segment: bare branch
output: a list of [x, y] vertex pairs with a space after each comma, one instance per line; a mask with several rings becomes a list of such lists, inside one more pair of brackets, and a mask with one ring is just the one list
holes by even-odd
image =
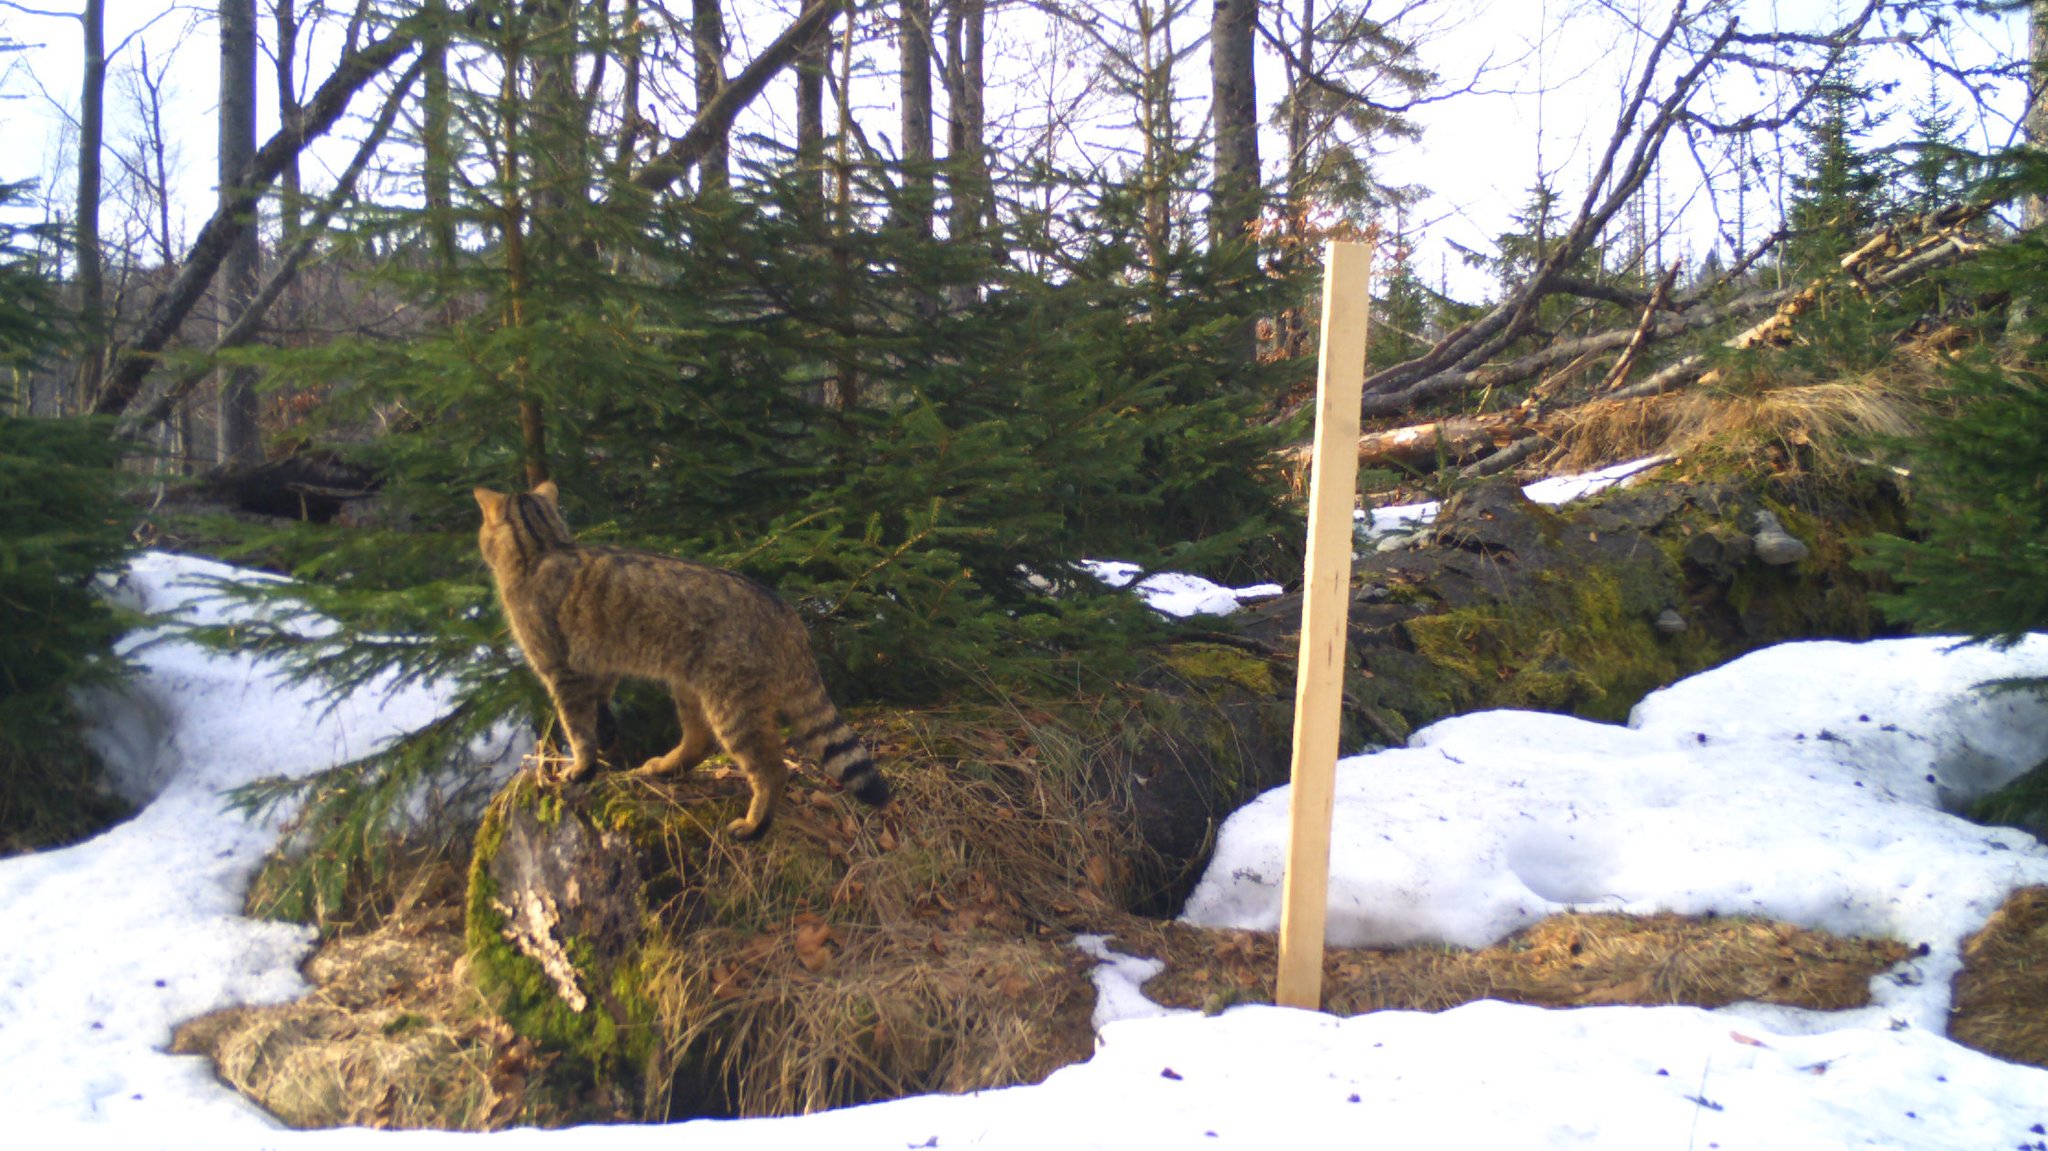
[[140, 412], [124, 415], [117, 425], [116, 437], [135, 441], [171, 415], [178, 403], [213, 372], [215, 360], [222, 351], [249, 343], [259, 331], [266, 312], [290, 285], [319, 235], [344, 204], [353, 196], [355, 186], [370, 160], [392, 128], [407, 93], [425, 70], [425, 59], [416, 59], [394, 86], [376, 120], [330, 193], [302, 226], [297, 240], [252, 300], [198, 366], [189, 369]]
[[115, 368], [93, 409], [97, 415], [120, 415], [131, 405], [158, 356], [205, 292], [236, 239], [250, 226], [257, 203], [289, 159], [334, 125], [355, 95], [416, 45], [424, 25], [416, 18], [408, 18], [384, 38], [342, 58], [335, 70], [305, 106], [297, 123], [281, 127], [257, 152], [249, 170], [204, 226], [188, 250], [184, 266], [168, 289], [152, 305], [138, 334], [116, 352]]
[[680, 180], [717, 140], [726, 134], [737, 115], [761, 93], [775, 76], [792, 63], [817, 32], [840, 14], [846, 0], [818, 0], [804, 9], [795, 20], [750, 63], [701, 108], [689, 128], [631, 178], [631, 184], [643, 193], [655, 193]]

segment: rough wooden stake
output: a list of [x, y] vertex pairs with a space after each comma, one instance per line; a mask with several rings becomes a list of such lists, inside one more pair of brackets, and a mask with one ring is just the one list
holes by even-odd
[[1354, 523], [1361, 394], [1366, 356], [1371, 244], [1330, 242], [1326, 246], [1321, 348], [1293, 744], [1290, 838], [1280, 926], [1276, 1002], [1316, 1010], [1320, 1005], [1335, 766], [1338, 744]]

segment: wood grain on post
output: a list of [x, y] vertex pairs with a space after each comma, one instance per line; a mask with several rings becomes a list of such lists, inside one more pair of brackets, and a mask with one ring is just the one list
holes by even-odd
[[1326, 243], [1321, 347], [1293, 743], [1290, 836], [1280, 926], [1276, 1003], [1315, 1010], [1320, 1007], [1335, 768], [1338, 747], [1356, 491], [1361, 393], [1366, 355], [1371, 243]]

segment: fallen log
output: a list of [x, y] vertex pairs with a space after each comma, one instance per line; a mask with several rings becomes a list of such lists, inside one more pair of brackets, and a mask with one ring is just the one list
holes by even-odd
[[[1501, 412], [1446, 417], [1362, 434], [1359, 466], [1426, 472], [1445, 466], [1471, 467], [1499, 451], [1537, 434], [1553, 435], [1592, 403], [1637, 399], [1719, 379], [1706, 354], [1689, 353], [1633, 384], [1621, 384], [1648, 345], [1768, 309], [1768, 316], [1721, 342], [1734, 351], [1789, 343], [1799, 320], [1819, 303], [1829, 289], [1846, 280], [1858, 292], [1866, 295], [1889, 289], [1978, 254], [1987, 245], [1969, 238], [1966, 230], [1991, 210], [1991, 202], [1950, 206], [1877, 233], [1839, 260], [1837, 271], [1796, 288], [1751, 292], [1714, 304], [1669, 305], [1664, 302], [1675, 276], [1668, 274], [1647, 299], [1636, 325], [1556, 342], [1513, 360], [1468, 372], [1439, 372], [1399, 392], [1364, 399], [1366, 417], [1390, 415], [1436, 395], [1480, 388], [1495, 389], [1550, 373], [1545, 382], [1560, 381], [1609, 351], [1620, 352], [1590, 399], [1545, 413], [1551, 390], [1541, 386], [1521, 405]], [[1306, 445], [1293, 445], [1282, 454], [1294, 466], [1307, 466]]]
[[[1771, 315], [1726, 342], [1730, 348], [1753, 347], [1783, 338], [1797, 319], [1816, 304], [1827, 289], [1845, 280], [1865, 294], [1893, 287], [1976, 254], [1985, 244], [1967, 238], [1967, 229], [1996, 206], [1990, 200], [1948, 206], [1882, 230], [1840, 260], [1839, 269], [1798, 288], [1750, 291], [1716, 303], [1702, 298], [1725, 281], [1699, 289], [1685, 299], [1668, 304], [1661, 313], [1646, 306], [1645, 316], [1656, 314], [1656, 320], [1561, 341], [1508, 361], [1471, 367], [1447, 367], [1417, 376], [1407, 364], [1380, 370], [1368, 379], [1361, 413], [1368, 418], [1399, 414], [1424, 402], [1472, 391], [1495, 389], [1536, 377], [1587, 354], [1645, 346], [1768, 309]], [[1681, 372], [1661, 379], [1660, 388], [1687, 382]], [[1461, 338], [1462, 330], [1446, 335], [1442, 345]], [[1412, 363], [1424, 363], [1435, 351]]]

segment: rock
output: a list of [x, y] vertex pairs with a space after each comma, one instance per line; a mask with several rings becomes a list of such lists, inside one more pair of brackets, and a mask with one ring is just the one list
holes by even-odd
[[1773, 513], [1766, 509], [1758, 509], [1754, 518], [1757, 529], [1752, 538], [1757, 557], [1765, 563], [1775, 566], [1789, 565], [1807, 559], [1811, 553], [1807, 545], [1787, 532]]
[[[1354, 559], [1345, 714], [1361, 735], [1389, 745], [1404, 741], [1411, 730], [1448, 716], [1495, 707], [1546, 709], [1617, 723], [1646, 692], [1769, 643], [1811, 638], [1860, 639], [1886, 632], [1869, 598], [1878, 580], [1852, 567], [1848, 539], [1905, 529], [1897, 488], [1880, 476], [1821, 481], [1810, 476], [1740, 476], [1701, 480], [1655, 482], [1556, 507], [1533, 504], [1507, 479], [1485, 481], [1447, 502], [1424, 547]], [[1797, 508], [1815, 524], [1806, 563], [1778, 565], [1756, 563], [1755, 513], [1769, 508]], [[1301, 600], [1294, 594], [1232, 616], [1230, 625], [1279, 653], [1295, 650]]]
[[1719, 525], [1714, 525], [1687, 539], [1683, 545], [1682, 554], [1687, 564], [1700, 574], [1720, 583], [1727, 583], [1740, 568], [1754, 556], [1754, 545], [1747, 534]]

